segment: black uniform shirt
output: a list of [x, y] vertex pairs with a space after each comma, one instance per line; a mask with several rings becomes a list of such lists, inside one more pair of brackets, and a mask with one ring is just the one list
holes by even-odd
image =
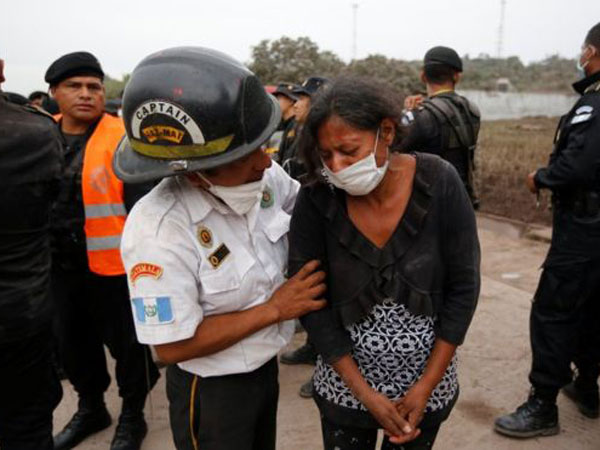
[[553, 196], [553, 230], [551, 247], [545, 263], [545, 268], [555, 264], [573, 264], [575, 254], [584, 269], [590, 258], [600, 259], [600, 71], [574, 84], [575, 90], [582, 95], [568, 114], [561, 118], [555, 138], [555, 144], [547, 167], [537, 170], [534, 180], [537, 187], [551, 189]]
[[404, 124], [410, 126], [409, 133], [402, 142], [402, 146], [405, 151], [416, 151], [425, 152], [442, 156], [442, 144], [441, 129], [430, 111], [423, 109], [418, 109], [414, 111], [409, 111], [404, 114], [403, 120]]
[[[62, 133], [64, 148], [65, 170], [62, 177], [58, 199], [53, 210], [53, 252], [55, 262], [64, 269], [71, 270], [87, 269], [87, 252], [84, 228], [85, 220], [82, 185], [83, 160], [87, 143], [98, 125], [100, 119], [89, 127], [84, 135], [73, 135]], [[152, 189], [155, 183], [124, 184], [124, 204], [128, 212], [138, 200]]]
[[49, 228], [50, 209], [55, 196], [62, 163], [60, 141], [58, 130], [52, 118], [30, 108], [10, 104], [0, 97], [0, 343], [24, 338], [42, 330], [43, 326], [49, 322], [49, 300], [48, 296], [50, 263]]
[[539, 169], [536, 173], [535, 182], [539, 188], [547, 188], [559, 192], [565, 192], [581, 187], [588, 189], [600, 189], [600, 71], [573, 85], [576, 91], [582, 95], [567, 115], [561, 117], [555, 140], [555, 147], [550, 157], [548, 167]]

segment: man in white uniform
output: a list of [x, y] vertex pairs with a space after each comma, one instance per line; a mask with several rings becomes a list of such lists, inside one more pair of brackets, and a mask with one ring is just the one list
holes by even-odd
[[125, 226], [121, 250], [127, 273], [138, 341], [153, 345], [161, 361], [171, 364], [166, 372], [172, 433], [177, 449], [245, 449], [264, 450], [275, 449], [275, 427], [278, 392], [276, 353], [290, 341], [294, 327], [291, 319], [324, 306], [325, 274], [317, 269], [320, 262], [310, 261], [299, 274], [286, 282], [287, 238], [290, 216], [299, 186], [263, 150], [263, 145], [280, 122], [278, 102], [266, 93], [257, 78], [240, 63], [214, 50], [187, 47], [170, 49], [150, 55], [135, 68], [124, 94], [123, 111], [127, 134], [114, 158], [115, 173], [124, 181], [137, 182], [167, 177], [134, 207]]

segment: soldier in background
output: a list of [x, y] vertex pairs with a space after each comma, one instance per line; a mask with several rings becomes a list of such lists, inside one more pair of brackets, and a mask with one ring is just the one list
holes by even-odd
[[478, 210], [479, 204], [473, 182], [474, 156], [480, 125], [480, 114], [476, 105], [454, 91], [460, 79], [463, 69], [462, 61], [454, 49], [439, 46], [431, 49], [425, 54], [421, 78], [427, 89], [427, 99], [419, 95], [408, 97], [405, 101], [404, 125], [411, 125], [409, 136], [403, 141], [403, 148], [408, 151], [417, 151], [436, 154], [450, 162], [457, 170], [470, 197], [474, 208]]
[[301, 129], [310, 109], [311, 97], [327, 82], [326, 78], [314, 76], [306, 79], [301, 86], [296, 88], [291, 92], [298, 98], [293, 106], [294, 124], [283, 140], [279, 152], [280, 156], [279, 161], [283, 168], [293, 178], [299, 180], [305, 172], [303, 164], [297, 157], [298, 143]]
[[147, 394], [158, 378], [158, 372], [146, 347], [136, 341], [128, 295], [127, 281], [119, 250], [121, 235], [127, 214], [133, 205], [151, 186], [126, 185], [115, 177], [112, 167], [112, 155], [124, 133], [122, 120], [104, 113], [105, 95], [103, 81], [104, 73], [96, 57], [86, 51], [63, 55], [48, 67], [45, 78], [60, 108], [59, 128], [66, 144], [64, 151], [66, 168], [61, 179], [58, 199], [53, 210], [53, 236], [54, 240], [52, 281], [53, 295], [58, 312], [58, 339], [64, 368], [79, 397], [78, 409], [67, 425], [55, 438], [55, 450], [70, 449], [90, 435], [108, 427], [112, 421], [104, 402], [104, 394], [110, 383], [105, 356], [104, 343], [116, 361], [116, 379], [123, 402], [118, 423], [110, 450], [138, 450], [147, 432], [143, 410]]
[[[507, 436], [524, 438], [557, 434], [560, 430], [556, 400], [560, 388], [574, 402], [585, 416], [596, 419], [599, 415], [598, 377], [600, 372], [600, 102], [600, 22], [587, 33], [577, 64], [585, 77], [572, 85], [581, 96], [569, 113], [560, 120], [548, 166], [530, 173], [526, 180], [528, 189], [533, 193], [545, 188], [552, 191], [553, 215], [553, 228], [552, 239], [532, 306], [530, 318], [530, 335], [532, 351], [532, 368], [528, 378], [532, 387], [527, 401], [510, 414], [497, 418], [494, 430]], [[572, 360], [578, 369], [574, 382], [571, 367]]]
[[293, 106], [297, 99], [297, 98], [291, 91], [296, 87], [293, 83], [283, 83], [279, 83], [273, 94], [278, 100], [281, 111], [281, 120], [277, 129], [268, 141], [266, 151], [275, 161], [280, 162], [280, 154], [279, 152], [283, 142], [288, 139], [288, 135], [294, 126], [294, 115]]
[[46, 100], [49, 96], [46, 92], [40, 91], [34, 91], [28, 96], [29, 102], [33, 105], [40, 107], [43, 107], [43, 105]]
[[[51, 206], [57, 192], [62, 163], [60, 137], [52, 117], [30, 106], [19, 106], [8, 102], [0, 91], [0, 372], [2, 379], [0, 386], [0, 449], [5, 450], [52, 450], [52, 413], [62, 397], [62, 389], [52, 364], [51, 302], [49, 296], [51, 258], [49, 232]], [[4, 82], [3, 71], [4, 61], [0, 59], [0, 83]]]
[[273, 94], [277, 99], [280, 106], [282, 117], [278, 130], [285, 131], [293, 121], [294, 117], [294, 105], [298, 98], [292, 91], [298, 87], [291, 83], [279, 83]]
[[[283, 168], [293, 177], [301, 181], [302, 177], [305, 173], [304, 166], [297, 156], [298, 146], [301, 130], [310, 109], [311, 101], [312, 96], [325, 84], [329, 81], [325, 78], [313, 76], [306, 79], [301, 85], [292, 91], [297, 98], [294, 107], [295, 123], [288, 136], [288, 139], [284, 140], [280, 152], [282, 156], [281, 163]], [[307, 337], [305, 344], [298, 348], [292, 351], [284, 352], [279, 359], [281, 363], [290, 365], [303, 364], [315, 365], [317, 354], [314, 346]], [[313, 394], [313, 384], [311, 378], [300, 387], [299, 395], [304, 398], [311, 398]]]

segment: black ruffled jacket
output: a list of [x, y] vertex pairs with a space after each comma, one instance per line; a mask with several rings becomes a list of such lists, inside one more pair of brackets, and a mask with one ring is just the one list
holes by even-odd
[[480, 289], [480, 251], [474, 214], [467, 194], [455, 169], [448, 163], [436, 156], [416, 153], [416, 171], [412, 194], [403, 218], [383, 249], [376, 248], [353, 224], [346, 213], [345, 193], [320, 182], [301, 188], [294, 210], [289, 236], [289, 276], [293, 275], [309, 260], [318, 258], [327, 274], [327, 306], [322, 310], [308, 314], [301, 320], [317, 350], [328, 364], [351, 352], [352, 344], [345, 326], [356, 322], [368, 315], [375, 304], [391, 297], [402, 303], [415, 315], [434, 316], [437, 337], [456, 345], [462, 344], [475, 309]]

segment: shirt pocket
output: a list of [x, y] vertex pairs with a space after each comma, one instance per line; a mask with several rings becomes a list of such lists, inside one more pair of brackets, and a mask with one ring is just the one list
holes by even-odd
[[[263, 228], [264, 233], [271, 244], [270, 249], [271, 257], [277, 269], [277, 276], [287, 272], [288, 244], [287, 234], [290, 227], [291, 216], [281, 209], [275, 214], [273, 214]], [[269, 274], [273, 279], [273, 274]]]
[[270, 220], [266, 224], [264, 231], [266, 235], [272, 243], [278, 242], [282, 237], [286, 236], [289, 230], [290, 226], [291, 216], [284, 211], [280, 209], [277, 213], [270, 217]]
[[242, 285], [242, 281], [252, 264], [228, 264], [216, 269], [208, 268], [200, 270], [199, 277], [201, 289], [200, 302], [205, 315], [219, 314], [241, 310], [243, 300], [252, 294], [247, 288], [248, 283]]

